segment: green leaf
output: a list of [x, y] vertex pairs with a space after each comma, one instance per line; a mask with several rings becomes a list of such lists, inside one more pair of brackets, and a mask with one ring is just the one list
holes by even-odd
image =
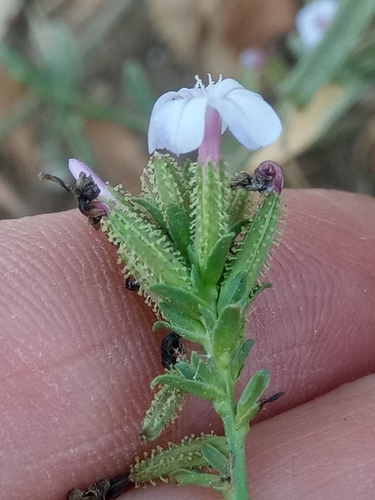
[[190, 263], [191, 263], [192, 268], [192, 272], [194, 271], [198, 276], [198, 272], [199, 266], [198, 257], [194, 250], [194, 249], [190, 244], [187, 249]]
[[220, 311], [228, 305], [234, 303], [236, 303], [240, 300], [246, 297], [247, 281], [246, 273], [243, 271], [233, 276], [227, 277], [221, 287], [220, 292], [218, 303], [218, 311]]
[[250, 419], [256, 415], [259, 409], [259, 405], [258, 401], [260, 397], [266, 389], [270, 380], [270, 374], [268, 370], [262, 369], [255, 373], [246, 386], [237, 404], [236, 419], [236, 426], [239, 430], [242, 426], [247, 426]]
[[234, 239], [236, 233], [232, 232], [222, 236], [217, 242], [208, 257], [205, 268], [202, 269], [202, 279], [205, 286], [210, 287], [214, 287], [220, 279], [222, 275], [227, 258], [229, 250]]
[[184, 362], [180, 361], [182, 362], [177, 362], [174, 367], [181, 375], [184, 379], [189, 380], [194, 380], [197, 378], [195, 370], [193, 369], [189, 363]]
[[163, 231], [167, 231], [167, 227], [163, 217], [162, 213], [153, 202], [145, 198], [137, 197], [132, 197], [132, 201], [144, 207], [149, 213], [157, 223]]
[[[183, 313], [166, 303], [162, 302], [158, 304], [159, 308], [164, 317], [170, 322], [173, 331], [175, 331], [181, 335], [188, 340], [202, 344], [204, 344], [207, 337], [207, 334], [201, 322]], [[184, 334], [180, 332], [185, 332]]]
[[195, 381], [183, 379], [179, 376], [174, 375], [170, 374], [164, 374], [156, 377], [152, 382], [152, 388], [159, 384], [166, 384], [174, 388], [182, 391], [186, 393], [190, 393], [202, 399], [209, 400], [209, 401], [222, 399], [223, 395], [214, 387], [199, 381]]
[[207, 364], [201, 356], [194, 350], [191, 354], [191, 366], [199, 379], [209, 385], [215, 385], [215, 378], [212, 372]]
[[192, 266], [191, 269], [190, 276], [190, 280], [192, 284], [192, 286], [194, 290], [198, 290], [201, 292], [203, 289], [203, 285], [198, 265], [197, 263], [191, 261], [194, 260], [195, 255], [193, 252], [189, 252], [189, 259]]
[[233, 380], [238, 380], [240, 376], [244, 366], [244, 364], [254, 344], [254, 339], [248, 339], [239, 344], [237, 349], [231, 361], [230, 365], [232, 377]]
[[188, 258], [188, 248], [191, 244], [190, 227], [190, 219], [186, 213], [181, 206], [175, 205], [169, 205], [166, 210], [167, 222], [169, 230], [170, 235], [172, 239], [181, 253], [185, 258]]
[[244, 329], [245, 321], [243, 312], [241, 307], [235, 304], [226, 307], [222, 310], [212, 333], [212, 337], [214, 358], [223, 368], [227, 368], [230, 364], [236, 346], [238, 342], [242, 337], [244, 333]]
[[249, 296], [256, 283], [267, 258], [277, 229], [280, 212], [280, 198], [276, 193], [272, 193], [265, 197], [250, 226], [243, 241], [240, 245], [231, 269], [228, 276], [222, 286], [223, 290], [222, 292], [225, 296], [232, 281], [239, 274], [245, 272], [247, 276], [246, 289], [246, 297]]
[[362, 36], [365, 29], [371, 22], [375, 13], [375, 2], [371, 0], [361, 0], [360, 8], [351, 0], [341, 0], [339, 8], [332, 24], [328, 29], [324, 38], [315, 50], [301, 58], [300, 62], [282, 86], [282, 91], [298, 106], [305, 106], [322, 86], [331, 80], [345, 63], [349, 55]]
[[142, 65], [137, 60], [127, 59], [123, 66], [123, 78], [126, 90], [129, 94], [132, 100], [145, 114], [150, 115], [157, 98], [154, 96], [145, 71]]
[[162, 300], [166, 304], [185, 315], [187, 315], [196, 318], [200, 318], [201, 314], [200, 315], [199, 305], [205, 306], [207, 304], [197, 296], [190, 292], [179, 287], [162, 283], [157, 283], [149, 287], [149, 291], [156, 293]]
[[230, 465], [228, 457], [223, 454], [216, 448], [210, 444], [204, 444], [202, 448], [202, 452], [204, 457], [211, 466], [218, 471], [221, 477], [225, 480], [230, 480]]
[[[204, 324], [207, 331], [212, 330], [214, 327], [215, 322], [216, 318], [213, 311], [207, 307], [199, 306], [199, 308], [201, 315], [201, 320], [203, 324]], [[212, 297], [212, 303], [215, 304], [216, 302], [215, 297]]]

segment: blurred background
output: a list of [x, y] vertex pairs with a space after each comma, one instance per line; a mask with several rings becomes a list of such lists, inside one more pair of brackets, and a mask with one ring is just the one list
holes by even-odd
[[139, 190], [139, 177], [147, 161], [147, 130], [150, 113], [156, 98], [166, 91], [194, 86], [196, 73], [205, 81], [209, 72], [215, 80], [220, 75], [236, 78], [246, 87], [261, 93], [277, 110], [284, 124], [283, 136], [274, 144], [262, 151], [248, 152], [227, 134], [224, 139], [223, 156], [230, 161], [233, 172], [246, 169], [250, 171], [265, 159], [272, 159], [284, 167], [287, 187], [299, 188], [316, 187], [333, 188], [375, 195], [375, 0], [316, 0], [312, 2], [297, 0], [1, 0], [0, 5], [0, 218], [9, 218], [67, 209], [77, 205], [58, 185], [38, 180], [39, 171], [59, 176], [67, 182], [73, 182], [67, 168], [67, 158], [74, 157], [85, 162], [113, 185], [120, 183], [135, 195]]

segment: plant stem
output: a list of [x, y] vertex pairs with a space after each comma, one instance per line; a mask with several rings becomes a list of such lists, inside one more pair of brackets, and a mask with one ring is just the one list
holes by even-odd
[[226, 369], [222, 375], [225, 379], [226, 387], [226, 400], [215, 406], [217, 412], [222, 419], [224, 426], [225, 434], [227, 441], [230, 459], [231, 483], [230, 500], [250, 500], [248, 485], [245, 449], [245, 440], [248, 430], [241, 429], [237, 429], [236, 422], [236, 405], [234, 392], [235, 384], [230, 374], [230, 370]]

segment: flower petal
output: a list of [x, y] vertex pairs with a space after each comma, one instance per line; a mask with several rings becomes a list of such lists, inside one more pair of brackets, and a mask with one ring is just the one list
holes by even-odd
[[186, 153], [198, 148], [203, 139], [205, 122], [205, 113], [207, 102], [207, 96], [198, 91], [200, 89], [182, 89], [178, 92], [169, 92], [159, 98], [155, 105], [151, 115], [148, 136], [148, 145], [150, 154], [155, 150], [165, 148], [176, 154], [181, 154]]
[[206, 87], [206, 90], [209, 96], [209, 104], [214, 101], [222, 99], [227, 97], [230, 93], [241, 89], [246, 90], [240, 83], [235, 80], [231, 78], [226, 78]]
[[[214, 101], [210, 99], [209, 105], [215, 108], [219, 113], [223, 121], [228, 127], [236, 139], [244, 146], [249, 149], [254, 150], [269, 145], [277, 139], [281, 132], [282, 128], [280, 120], [275, 112], [272, 108], [259, 94], [246, 90], [238, 83], [236, 89], [232, 83], [232, 90], [223, 95], [218, 99]], [[226, 88], [231, 87], [227, 84]]]
[[100, 197], [104, 200], [108, 200], [112, 199], [112, 196], [106, 185], [95, 172], [91, 169], [83, 162], [79, 160], [75, 159], [69, 159], [68, 164], [69, 169], [74, 178], [78, 180], [80, 173], [83, 172], [88, 176], [91, 176], [93, 180], [98, 187], [100, 191]]

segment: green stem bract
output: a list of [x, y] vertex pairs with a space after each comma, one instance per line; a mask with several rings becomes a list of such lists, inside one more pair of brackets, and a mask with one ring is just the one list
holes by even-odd
[[201, 269], [205, 269], [207, 264], [207, 260], [220, 237], [227, 232], [228, 226], [228, 210], [230, 191], [228, 180], [225, 178], [222, 164], [219, 169], [210, 163], [204, 166], [197, 165], [196, 170], [196, 179], [194, 195], [194, 248]]

